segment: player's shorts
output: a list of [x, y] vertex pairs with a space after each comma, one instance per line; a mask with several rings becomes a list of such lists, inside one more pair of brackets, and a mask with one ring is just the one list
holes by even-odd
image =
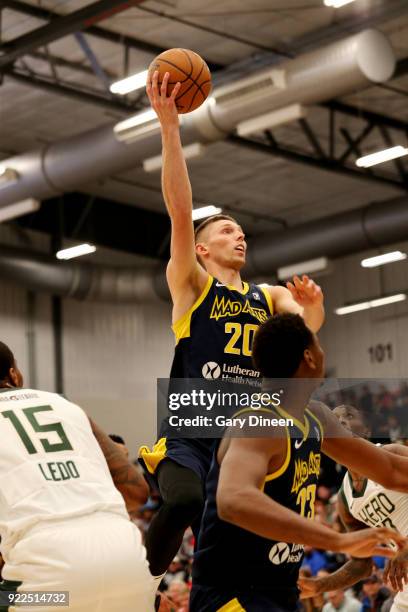
[[213, 439], [199, 439], [175, 438], [161, 437], [151, 450], [148, 446], [142, 446], [139, 450], [139, 460], [143, 468], [147, 471], [147, 475], [154, 476], [159, 465], [164, 459], [170, 459], [181, 465], [194, 471], [199, 477], [202, 482], [205, 482], [211, 463], [215, 442]]
[[113, 513], [100, 511], [68, 519], [43, 522], [30, 529], [7, 553], [3, 570], [3, 590], [7, 589], [8, 580], [21, 583], [16, 592], [28, 591], [32, 592], [69, 591], [69, 607], [53, 606], [12, 606], [0, 609], [11, 612], [60, 612], [65, 609], [74, 612], [153, 612], [155, 591], [139, 529], [129, 519]]
[[298, 595], [298, 589], [265, 589], [259, 588], [241, 591], [238, 589], [231, 590], [205, 586], [197, 584], [193, 584], [190, 600], [190, 612], [266, 612], [293, 612], [297, 609]]

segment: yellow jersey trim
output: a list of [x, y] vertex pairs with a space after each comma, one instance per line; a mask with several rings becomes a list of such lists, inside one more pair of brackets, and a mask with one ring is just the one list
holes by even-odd
[[226, 285], [226, 286], [229, 290], [236, 291], [241, 294], [244, 295], [248, 293], [249, 289], [249, 284], [246, 282], [242, 281], [243, 288], [241, 290], [231, 285]]
[[238, 600], [239, 599], [235, 598], [220, 608], [218, 608], [216, 612], [246, 612], [246, 611], [242, 606]]
[[270, 311], [270, 314], [273, 315], [274, 313], [272, 298], [269, 292], [267, 287], [259, 287], [264, 295], [268, 306]]
[[308, 436], [310, 428], [310, 424], [305, 412], [304, 417], [304, 424], [295, 417], [290, 414], [280, 406], [277, 406], [276, 409], [281, 415], [287, 419], [292, 419], [295, 424], [301, 431], [303, 435], [304, 441]]
[[291, 441], [288, 429], [286, 426], [287, 444], [286, 457], [281, 467], [275, 471], [265, 477], [265, 481], [264, 485], [265, 487], [265, 483], [275, 479], [281, 476], [286, 470], [289, 464], [291, 456]]
[[150, 451], [150, 449], [148, 446], [140, 446], [138, 456], [143, 460], [148, 471], [153, 475], [156, 471], [158, 466], [162, 460], [166, 457], [167, 449], [166, 438], [160, 438]]
[[202, 303], [208, 294], [212, 285], [214, 278], [209, 274], [207, 282], [201, 294], [195, 302], [185, 314], [172, 325], [173, 332], [175, 333], [176, 346], [181, 339], [190, 337], [190, 330], [191, 318], [193, 313]]
[[322, 424], [318, 417], [308, 408], [306, 408], [306, 412], [313, 417], [318, 424], [318, 425], [320, 429], [321, 437], [321, 441], [323, 441], [324, 437], [324, 429]]
[[252, 412], [258, 413], [259, 412], [265, 412], [269, 414], [274, 414], [272, 410], [265, 407], [259, 408], [254, 408], [249, 406], [241, 409], [236, 413], [234, 413], [232, 418], [234, 418], [239, 416], [247, 412], [248, 414]]

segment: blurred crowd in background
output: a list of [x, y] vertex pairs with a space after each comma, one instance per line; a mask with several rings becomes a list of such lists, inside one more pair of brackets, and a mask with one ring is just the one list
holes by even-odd
[[[408, 423], [404, 423], [408, 410], [408, 384], [404, 383], [393, 387], [374, 382], [330, 394], [324, 399], [331, 408], [341, 404], [350, 404], [370, 414], [370, 420], [376, 441], [408, 443]], [[329, 592], [315, 598], [299, 601], [299, 612], [385, 612], [389, 612], [395, 594], [383, 582], [382, 575], [385, 563], [381, 556], [373, 559], [373, 572], [371, 576], [346, 591], [341, 590]], [[194, 548], [194, 540], [192, 532], [187, 530], [182, 546], [161, 584], [160, 589], [163, 594], [160, 612], [188, 612], [188, 603], [191, 584], [191, 571]], [[339, 519], [336, 507], [337, 492], [340, 486], [345, 472], [343, 468], [323, 455], [315, 508], [315, 519], [336, 530], [343, 531], [343, 527]], [[348, 558], [344, 555], [305, 547], [305, 555], [301, 572], [302, 576], [322, 576], [339, 568]], [[141, 510], [137, 523], [144, 535], [152, 519], [160, 504], [160, 497], [153, 495]]]

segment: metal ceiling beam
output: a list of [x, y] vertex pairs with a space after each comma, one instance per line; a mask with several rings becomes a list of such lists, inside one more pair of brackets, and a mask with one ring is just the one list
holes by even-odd
[[[81, 9], [64, 16], [59, 16], [49, 23], [2, 45], [0, 49], [3, 53], [0, 57], [0, 66], [3, 70], [11, 65], [20, 57], [69, 34], [86, 29], [98, 22], [129, 8], [129, 3], [123, 0], [96, 0], [98, 1]], [[132, 0], [132, 7], [142, 2], [145, 0]]]
[[318, 158], [306, 153], [293, 150], [281, 144], [271, 146], [271, 145], [261, 141], [232, 135], [226, 139], [233, 144], [260, 152], [308, 165], [318, 169], [333, 172], [349, 177], [378, 182], [378, 183], [398, 188], [403, 191], [408, 191], [408, 184], [399, 181], [391, 176], [375, 173], [369, 174], [354, 167], [343, 165], [337, 160], [326, 157], [324, 158]]
[[[88, 65], [84, 63], [77, 62], [71, 61], [59, 56], [53, 55], [49, 53], [45, 53], [37, 51], [30, 54], [27, 56], [47, 63], [49, 63], [51, 60], [56, 67], [66, 68], [80, 73], [90, 75], [94, 75], [93, 69]], [[108, 73], [105, 69], [105, 71], [110, 78], [117, 78], [117, 76], [111, 72]]]
[[[146, 52], [154, 56], [159, 54], [165, 50], [164, 47], [130, 36], [103, 28], [99, 26], [92, 26], [86, 28], [86, 32], [100, 39], [127, 47], [133, 49]], [[43, 20], [52, 22], [61, 17], [58, 14], [46, 9], [21, 2], [20, 0], [2, 0], [1, 5], [5, 8]], [[223, 65], [211, 62], [207, 62], [211, 71], [217, 71], [224, 67]]]
[[56, 82], [46, 77], [37, 75], [34, 73], [30, 74], [24, 73], [17, 69], [12, 69], [7, 71], [6, 76], [11, 78], [15, 81], [56, 95], [62, 95], [77, 101], [91, 104], [105, 109], [111, 111], [129, 114], [129, 112], [135, 112], [140, 106], [135, 105], [131, 106], [124, 101], [119, 100], [102, 93], [92, 92], [86, 89], [80, 89], [78, 85], [75, 88], [66, 83], [60, 81]]
[[408, 74], [408, 58], [406, 58], [398, 61], [395, 73], [393, 78], [399, 78]]
[[326, 108], [341, 112], [341, 113], [361, 119], [364, 119], [370, 123], [381, 124], [394, 129], [407, 132], [408, 127], [407, 123], [401, 120], [357, 107], [352, 106], [336, 100], [332, 100], [319, 105]]

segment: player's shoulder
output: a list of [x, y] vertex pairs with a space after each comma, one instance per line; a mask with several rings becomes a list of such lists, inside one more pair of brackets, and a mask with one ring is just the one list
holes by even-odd
[[327, 423], [328, 418], [331, 413], [330, 409], [324, 402], [317, 400], [310, 400], [307, 406], [307, 411], [317, 420], [318, 420], [324, 430]]
[[37, 399], [41, 401], [52, 407], [58, 407], [65, 408], [73, 410], [80, 410], [82, 413], [82, 409], [78, 405], [71, 401], [63, 394], [55, 392], [45, 390], [31, 389], [25, 389], [21, 390], [27, 395], [27, 398], [33, 399]]

